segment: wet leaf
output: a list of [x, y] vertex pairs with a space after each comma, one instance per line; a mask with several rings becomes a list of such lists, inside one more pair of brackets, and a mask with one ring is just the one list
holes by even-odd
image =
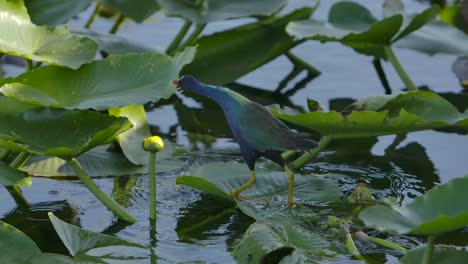
[[70, 34], [66, 28], [62, 27], [36, 26], [31, 21], [22, 0], [12, 1], [1, 0], [0, 5], [0, 52], [19, 56], [33, 60], [38, 61], [75, 68], [94, 59], [98, 48], [97, 44], [90, 38], [74, 34]]
[[364, 137], [403, 133], [452, 126], [459, 126], [464, 127], [468, 126], [468, 112], [460, 113], [455, 106], [436, 94], [430, 92], [418, 91], [401, 94], [389, 100], [389, 97], [374, 97], [366, 103], [373, 107], [385, 104], [377, 111], [354, 111], [345, 117], [341, 114], [337, 112], [313, 112], [296, 115], [292, 115], [284, 114], [279, 111], [274, 112], [275, 115], [289, 122], [315, 130], [325, 135], [329, 135], [338, 138]]
[[131, 18], [136, 22], [141, 23], [147, 18], [160, 9], [158, 2], [160, 1], [150, 0], [97, 0], [113, 9], [118, 11], [127, 17]]
[[51, 26], [63, 24], [67, 22], [72, 18], [80, 13], [89, 7], [93, 2], [92, 0], [79, 0], [81, 1], [71, 0], [24, 0], [25, 4], [30, 17], [33, 23], [41, 25], [45, 24]]
[[[190, 176], [179, 176], [177, 179], [177, 184], [184, 184], [205, 192], [227, 200], [233, 200], [230, 193], [248, 181], [249, 177], [249, 172], [248, 167], [244, 164], [233, 162], [213, 162], [191, 167], [185, 174]], [[295, 199], [300, 202], [332, 201], [338, 199], [340, 195], [337, 185], [334, 181], [326, 177], [314, 175], [305, 175], [295, 174]], [[287, 192], [288, 183], [287, 174], [282, 171], [274, 171], [263, 169], [256, 169], [256, 183], [241, 194], [260, 199], [265, 197], [282, 196], [287, 197]]]
[[57, 109], [49, 109], [45, 108], [30, 110], [16, 115], [12, 115], [0, 113], [0, 146], [18, 151], [18, 150], [27, 151], [36, 155], [61, 157], [65, 159], [77, 156], [93, 147], [111, 142], [114, 137], [127, 130], [131, 127], [131, 123], [124, 118], [118, 118], [102, 114], [92, 111], [85, 111]]
[[[464, 263], [468, 263], [468, 252], [465, 250], [460, 250], [453, 246], [443, 245], [435, 245], [433, 250], [432, 257], [430, 261], [432, 263], [443, 264]], [[406, 264], [419, 263], [423, 258], [427, 245], [423, 245], [416, 248], [408, 252], [404, 257], [400, 259], [400, 263]]]
[[[184, 68], [181, 75], [195, 75], [200, 81], [216, 85], [222, 85], [233, 81], [258, 68], [279, 56], [300, 43], [300, 41], [295, 41], [283, 30], [288, 22], [307, 18], [312, 14], [316, 7], [313, 8], [304, 8], [297, 10], [286, 16], [253, 23], [222, 32], [200, 38], [196, 43], [197, 47], [197, 53], [193, 62]], [[224, 47], [221, 49], [216, 47]]]
[[279, 261], [285, 261], [285, 263], [293, 263], [290, 258], [300, 258], [302, 263], [312, 263], [319, 260], [318, 255], [325, 253], [330, 245], [327, 241], [320, 237], [320, 235], [298, 225], [292, 225], [284, 223], [268, 222], [256, 222], [249, 227], [240, 243], [234, 250], [233, 255], [239, 263], [279, 263]]
[[13, 185], [20, 186], [29, 187], [31, 184], [31, 179], [27, 173], [12, 168], [6, 164], [2, 162], [0, 162], [0, 185], [9, 186]]
[[450, 181], [446, 184], [439, 185], [430, 190], [422, 196], [417, 197], [414, 201], [403, 207], [378, 205], [372, 206], [365, 209], [360, 213], [359, 218], [368, 226], [383, 230], [393, 231], [404, 234], [409, 233], [430, 235], [434, 235], [454, 230], [461, 227], [468, 225], [468, 205], [466, 201], [468, 197], [466, 190], [468, 187], [468, 176], [461, 178], [456, 178]]
[[142, 104], [171, 96], [175, 91], [175, 86], [170, 81], [177, 79], [180, 69], [186, 64], [192, 61], [196, 48], [190, 47], [184, 51], [177, 54], [172, 58], [161, 54], [147, 53], [120, 55], [113, 55], [101, 61], [95, 61], [76, 70], [54, 66], [41, 67], [37, 69], [23, 74], [15, 78], [4, 79], [0, 83], [0, 92], [8, 96], [13, 97], [21, 101], [30, 102], [50, 107], [58, 107], [70, 109], [87, 109], [91, 108], [101, 110], [113, 107], [121, 107], [132, 104]]
[[263, 15], [267, 16], [273, 14], [283, 7], [289, 1], [285, 0], [258, 0], [254, 1], [246, 0], [239, 0], [235, 1], [225, 0], [208, 0], [196, 1], [174, 0], [159, 0], [159, 2], [167, 11], [170, 16], [180, 16], [193, 22], [198, 24], [229, 19], [257, 15]]

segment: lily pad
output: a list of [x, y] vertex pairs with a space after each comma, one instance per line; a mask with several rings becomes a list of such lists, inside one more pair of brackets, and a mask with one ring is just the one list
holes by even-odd
[[160, 9], [158, 2], [160, 1], [150, 0], [100, 0], [98, 1], [113, 9], [118, 11], [127, 17], [131, 18], [136, 22], [141, 23], [147, 18]]
[[113, 55], [101, 61], [95, 61], [76, 70], [54, 66], [41, 67], [37, 69], [23, 74], [15, 78], [8, 78], [1, 81], [0, 92], [8, 96], [13, 97], [21, 101], [29, 102], [45, 106], [72, 109], [87, 109], [91, 108], [101, 110], [113, 107], [121, 107], [132, 104], [143, 104], [171, 96], [175, 91], [175, 86], [170, 82], [177, 78], [179, 72], [184, 65], [192, 61], [196, 48], [190, 47], [184, 51], [177, 54], [172, 58], [161, 54], [147, 53], [120, 55]]
[[81, 65], [94, 59], [98, 46], [91, 38], [69, 33], [67, 29], [63, 27], [38, 26], [32, 23], [22, 0], [12, 1], [1, 0], [0, 4], [0, 52], [1, 52], [51, 64], [66, 66], [72, 68], [77, 68]]
[[280, 118], [289, 122], [306, 127], [324, 134], [338, 138], [366, 137], [402, 133], [453, 126], [468, 127], [468, 110], [461, 114], [455, 106], [436, 94], [430, 92], [418, 91], [401, 94], [389, 100], [389, 97], [374, 97], [366, 101], [361, 101], [361, 104], [365, 103], [374, 107], [384, 104], [378, 111], [354, 111], [345, 117], [340, 113], [334, 111], [330, 112], [313, 112], [295, 115], [283, 114], [278, 110], [273, 113]]
[[468, 187], [468, 176], [464, 176], [466, 177], [453, 179], [446, 184], [439, 185], [430, 190], [422, 196], [417, 197], [414, 201], [404, 207], [377, 205], [366, 208], [360, 213], [359, 218], [367, 225], [382, 230], [386, 230], [404, 234], [409, 233], [417, 234], [434, 235], [454, 230], [462, 227], [468, 225], [468, 204], [465, 202], [468, 198], [468, 194], [466, 190]]
[[289, 1], [285, 0], [258, 0], [254, 1], [248, 0], [239, 0], [235, 1], [225, 0], [208, 0], [196, 1], [174, 0], [159, 0], [160, 5], [165, 8], [169, 15], [183, 17], [188, 20], [199, 24], [241, 17], [245, 17], [255, 15], [272, 15], [282, 8]]
[[82, 0], [78, 1], [72, 0], [25, 0], [25, 4], [30, 17], [33, 23], [41, 25], [45, 24], [51, 26], [63, 24], [67, 22], [72, 18], [80, 13], [89, 7], [93, 2], [92, 0]]
[[[235, 249], [233, 255], [239, 263], [313, 263], [320, 260], [319, 255], [323, 255], [331, 252], [326, 248], [330, 247], [330, 243], [320, 237], [320, 235], [298, 225], [292, 225], [284, 223], [266, 222], [256, 222], [250, 226], [243, 238]], [[295, 261], [290, 261], [299, 257], [301, 262]]]
[[0, 246], [2, 249], [0, 252], [0, 257], [4, 263], [15, 263], [26, 262], [32, 257], [36, 255], [41, 253], [41, 251], [37, 245], [28, 237], [20, 231], [12, 226], [0, 221]]
[[[445, 245], [435, 245], [433, 250], [432, 255], [430, 262], [433, 263], [441, 264], [464, 263], [468, 263], [468, 251], [464, 250], [457, 249], [456, 247]], [[404, 257], [400, 259], [400, 263], [406, 264], [419, 263], [423, 259], [424, 253], [426, 250], [427, 245], [423, 245], [412, 250], [407, 253]]]
[[[302, 8], [282, 17], [270, 19], [249, 24], [222, 32], [200, 38], [196, 43], [197, 47], [197, 53], [193, 62], [185, 67], [182, 72], [182, 75], [195, 75], [200, 81], [216, 85], [222, 85], [233, 81], [271, 61], [302, 42], [296, 41], [286, 33], [284, 29], [287, 23], [291, 21], [299, 20], [308, 18], [312, 14], [316, 7], [310, 8]], [[216, 47], [224, 47], [221, 49]]]
[[12, 185], [28, 187], [31, 185], [31, 179], [27, 173], [12, 168], [6, 164], [2, 162], [0, 162], [0, 185], [8, 186], [12, 186]]
[[[228, 201], [234, 201], [230, 193], [248, 181], [249, 177], [249, 170], [245, 164], [234, 162], [213, 162], [191, 167], [186, 174], [196, 176], [179, 176], [175, 183], [186, 185], [216, 196]], [[295, 199], [300, 202], [335, 201], [341, 196], [337, 183], [330, 179], [333, 175], [329, 177], [313, 175], [305, 175], [295, 174]], [[272, 197], [277, 195], [287, 197], [288, 179], [286, 173], [282, 171], [274, 171], [263, 169], [256, 169], [257, 182], [241, 194], [258, 199]]]
[[28, 151], [33, 154], [44, 156], [55, 156], [67, 159], [78, 156], [82, 153], [96, 146], [111, 142], [118, 135], [127, 130], [132, 126], [130, 122], [124, 118], [118, 118], [102, 114], [92, 111], [86, 111], [42, 108], [30, 110], [16, 115], [11, 115], [0, 113], [0, 146], [16, 150]]

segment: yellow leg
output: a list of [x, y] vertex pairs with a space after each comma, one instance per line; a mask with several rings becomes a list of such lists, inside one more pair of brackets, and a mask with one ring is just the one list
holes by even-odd
[[284, 168], [288, 176], [288, 206], [291, 207], [294, 205], [294, 175], [289, 168], [285, 164]]
[[240, 193], [242, 192], [249, 187], [255, 183], [256, 179], [255, 173], [252, 169], [250, 172], [250, 177], [249, 181], [233, 192], [233, 196], [236, 198], [239, 197]]

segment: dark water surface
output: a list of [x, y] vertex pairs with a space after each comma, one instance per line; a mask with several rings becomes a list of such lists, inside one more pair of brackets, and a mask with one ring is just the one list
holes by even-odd
[[[357, 182], [366, 182], [372, 187], [377, 198], [392, 196], [404, 205], [434, 185], [468, 174], [468, 137], [462, 134], [425, 131], [410, 134], [391, 151], [386, 150], [394, 140], [395, 136], [378, 137], [378, 142], [365, 140], [338, 143], [307, 166], [304, 173], [337, 173], [347, 175], [347, 180], [342, 182], [342, 188], [345, 192], [353, 189]], [[139, 222], [130, 226], [120, 222], [96, 200], [78, 180], [54, 180], [34, 177], [32, 187], [23, 190], [32, 207], [29, 211], [19, 210], [4, 188], [0, 189], [0, 219], [18, 228], [34, 239], [43, 251], [66, 253], [66, 249], [60, 243], [47, 219], [47, 212], [52, 211], [63, 220], [77, 224], [89, 230], [110, 234], [147, 245], [151, 244], [148, 226], [148, 181], [146, 175], [115, 178], [109, 177], [95, 179], [105, 192], [117, 195], [117, 200], [128, 206], [129, 212], [138, 218]], [[158, 175], [157, 205], [158, 209], [156, 253], [159, 263], [234, 263], [231, 252], [253, 220], [238, 210], [227, 210], [214, 199], [188, 188], [175, 185], [175, 178], [183, 173], [186, 167]], [[277, 103], [301, 109], [307, 109], [306, 98], [312, 98], [321, 102], [326, 108], [339, 110], [341, 105], [357, 99], [373, 95], [383, 95], [384, 91], [371, 63], [373, 59], [355, 53], [350, 49], [337, 44], [321, 44], [317, 42], [308, 42], [294, 49], [294, 53], [320, 70], [323, 74], [289, 97], [271, 97], [271, 92], [293, 67], [283, 56], [240, 79], [232, 87], [265, 104]], [[222, 113], [218, 107], [197, 97], [178, 93], [177, 97], [161, 103], [155, 109], [150, 109], [148, 117], [154, 131], [187, 149], [189, 154], [179, 157], [191, 164], [215, 159], [222, 160], [241, 160], [237, 145], [233, 140]], [[408, 50], [396, 49], [397, 55], [417, 86], [426, 86], [453, 101], [457, 100], [457, 106], [462, 110], [468, 107], [468, 95], [462, 93], [457, 79], [450, 69], [455, 57], [438, 55], [432, 57]], [[159, 47], [163, 50], [181, 26], [180, 18], [168, 18], [157, 14], [143, 24], [125, 23], [118, 34], [130, 39]], [[364, 248], [364, 253], [372, 255], [381, 262], [398, 263], [397, 253], [376, 248]], [[384, 68], [394, 93], [398, 93], [404, 86], [389, 63], [384, 63]], [[246, 19], [208, 24], [205, 35], [250, 21]], [[322, 207], [323, 213], [344, 216], [350, 213], [339, 206]], [[99, 18], [93, 26], [93, 30], [105, 32], [111, 27], [112, 22]], [[327, 17], [328, 8], [336, 1], [322, 1], [321, 7], [314, 16], [320, 18]], [[393, 237], [401, 245], [411, 247], [418, 243], [417, 238]], [[91, 8], [71, 23], [71, 27], [79, 29], [90, 14]], [[382, 1], [359, 1], [379, 15]], [[415, 1], [406, 1], [406, 11], [412, 13], [425, 6]], [[308, 1], [293, 1], [285, 11], [308, 4]], [[456, 235], [460, 245], [468, 244], [467, 232]], [[291, 88], [306, 75], [299, 75], [286, 89]], [[9, 74], [16, 74], [23, 69], [7, 68]], [[193, 125], [193, 117], [198, 118], [203, 127]], [[339, 264], [351, 260], [339, 259]]]

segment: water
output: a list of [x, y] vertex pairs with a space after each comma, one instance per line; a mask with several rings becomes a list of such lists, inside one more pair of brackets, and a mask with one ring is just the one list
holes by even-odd
[[[366, 182], [372, 187], [377, 198], [392, 197], [402, 204], [406, 204], [435, 185], [467, 174], [468, 139], [465, 135], [432, 131], [425, 131], [410, 134], [391, 151], [385, 151], [395, 141], [395, 136], [379, 137], [377, 143], [362, 141], [340, 142], [332, 151], [323, 153], [312, 163], [305, 168], [305, 173], [339, 173], [349, 176], [340, 183], [345, 193], [351, 191], [357, 182]], [[107, 193], [120, 194], [116, 199], [128, 207], [128, 211], [139, 219], [138, 223], [130, 225], [120, 222], [96, 200], [80, 182], [75, 180], [56, 180], [35, 177], [31, 187], [23, 190], [32, 207], [29, 211], [19, 210], [5, 190], [0, 188], [0, 216], [2, 220], [16, 226], [35, 240], [42, 250], [67, 254], [66, 250], [59, 242], [47, 220], [47, 212], [52, 211], [62, 219], [93, 231], [106, 233], [147, 245], [151, 244], [148, 218], [148, 179], [143, 175], [117, 178], [108, 177], [96, 179], [97, 184]], [[175, 185], [175, 178], [181, 174], [181, 170], [158, 174], [158, 209], [156, 255], [159, 263], [235, 263], [231, 253], [253, 220], [238, 210], [227, 210], [214, 199], [188, 188]], [[342, 102], [374, 95], [383, 95], [384, 91], [371, 63], [371, 58], [357, 54], [350, 49], [337, 44], [321, 44], [317, 42], [308, 42], [295, 48], [292, 52], [322, 71], [321, 75], [289, 98], [257, 98], [263, 102], [287, 104], [299, 108], [307, 109], [306, 97], [316, 99], [329, 109]], [[203, 110], [199, 99], [180, 94], [168, 102], [160, 103], [158, 107], [150, 110], [148, 118], [153, 130], [189, 150], [189, 154], [181, 157], [191, 163], [202, 163], [214, 159], [229, 160], [241, 158], [223, 115], [216, 105], [203, 101]], [[457, 79], [450, 69], [455, 56], [436, 55], [432, 57], [408, 50], [394, 49], [397, 55], [417, 86], [425, 85], [435, 92], [461, 100], [460, 109], [468, 107], [467, 96], [462, 94]], [[143, 24], [125, 23], [118, 34], [129, 39], [152, 45], [163, 51], [182, 24], [179, 18], [167, 18], [157, 14]], [[269, 91], [274, 90], [283, 77], [291, 70], [292, 66], [283, 56], [241, 78], [238, 83]], [[398, 253], [364, 245], [363, 252], [388, 263], [397, 263]], [[403, 85], [390, 63], [382, 63], [394, 93], [400, 92]], [[211, 23], [204, 32], [208, 34], [251, 21], [250, 19]], [[323, 216], [330, 214], [345, 216], [350, 214], [341, 206], [320, 207]], [[107, 32], [111, 27], [111, 21], [99, 18], [92, 27], [96, 32]], [[404, 246], [411, 247], [422, 241], [409, 237], [389, 237]], [[314, 17], [325, 18], [329, 8], [335, 1], [323, 1]], [[81, 28], [93, 7], [70, 23], [71, 28]], [[361, 1], [379, 17], [382, 1]], [[408, 13], [421, 10], [424, 5], [415, 1], [405, 1]], [[188, 114], [197, 116], [204, 127], [195, 127], [190, 121], [182, 118]], [[292, 2], [284, 12], [311, 3], [304, 0]], [[467, 245], [468, 240], [465, 231], [456, 235], [460, 245]], [[10, 66], [6, 68], [8, 74], [16, 76], [23, 69]], [[215, 219], [203, 225], [193, 227], [193, 223], [201, 223], [212, 215], [218, 215]], [[305, 77], [301, 74], [288, 87]], [[350, 260], [346, 258], [336, 261], [342, 263]]]

